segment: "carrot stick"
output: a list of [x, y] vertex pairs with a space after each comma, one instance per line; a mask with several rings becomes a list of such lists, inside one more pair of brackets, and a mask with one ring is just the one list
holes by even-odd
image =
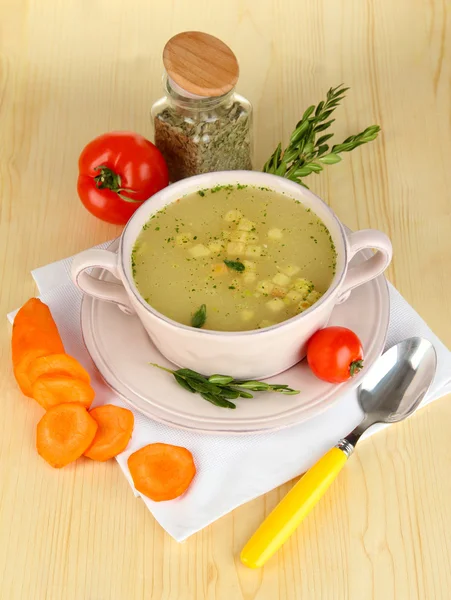
[[100, 461], [105, 461], [110, 459], [124, 451], [130, 440], [133, 431], [134, 423], [134, 416], [131, 411], [123, 408], [112, 405], [105, 405], [94, 408], [90, 412], [91, 417], [97, 422], [98, 426], [97, 432], [91, 445], [84, 455], [93, 460]]
[[90, 377], [88, 373], [76, 359], [64, 353], [60, 353], [37, 358], [30, 363], [28, 374], [31, 385], [40, 377], [44, 375], [66, 375], [90, 383]]
[[38, 423], [36, 445], [39, 455], [53, 467], [60, 468], [79, 458], [91, 444], [97, 430], [97, 423], [81, 404], [60, 404], [49, 409]]
[[136, 489], [144, 495], [157, 502], [177, 498], [187, 490], [196, 472], [196, 469], [191, 452], [185, 448], [161, 443], [150, 444], [131, 454], [128, 460], [128, 466]]
[[88, 410], [94, 400], [95, 392], [89, 383], [80, 379], [65, 375], [40, 375], [32, 385], [32, 396], [46, 411], [53, 406], [65, 403], [79, 403]]
[[30, 298], [18, 312], [14, 320], [12, 336], [12, 355], [14, 375], [23, 393], [31, 398], [31, 383], [28, 376], [28, 370], [31, 362], [39, 357], [64, 352], [64, 347], [54, 320], [48, 307], [36, 298]]

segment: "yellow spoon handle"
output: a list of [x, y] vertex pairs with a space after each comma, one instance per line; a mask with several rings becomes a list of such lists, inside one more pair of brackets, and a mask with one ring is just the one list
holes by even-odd
[[271, 556], [283, 545], [328, 489], [343, 467], [349, 455], [338, 447], [334, 447], [319, 460], [311, 469], [307, 471], [269, 515], [248, 542], [242, 551], [241, 558], [242, 563], [251, 568], [261, 568]]

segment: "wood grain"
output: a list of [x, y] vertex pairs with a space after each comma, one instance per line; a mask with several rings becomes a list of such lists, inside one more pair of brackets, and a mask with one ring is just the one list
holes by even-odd
[[[132, 130], [151, 136], [150, 106], [161, 94], [161, 52], [168, 38], [183, 30], [203, 30], [219, 37], [233, 49], [240, 62], [239, 90], [254, 103], [258, 165], [263, 163], [280, 139], [286, 139], [305, 107], [321, 99], [328, 87], [344, 82], [352, 88], [333, 128], [342, 138], [372, 123], [382, 124], [381, 140], [360, 149], [317, 177], [311, 175], [311, 186], [353, 228], [371, 226], [385, 230], [393, 240], [395, 255], [388, 277], [447, 344], [451, 347], [451, 290], [450, 129], [451, 7], [448, 0], [231, 0], [221, 3], [208, 0], [158, 3], [141, 0], [56, 0], [44, 3], [33, 0], [3, 0], [0, 11], [0, 301], [2, 316], [35, 293], [29, 270], [113, 237], [119, 230], [92, 218], [77, 200], [75, 184], [79, 151], [94, 136], [113, 129]], [[19, 393], [11, 374], [8, 326], [4, 317], [1, 324], [0, 403], [0, 597], [10, 600], [200, 600], [393, 600], [449, 600], [451, 587], [451, 435], [451, 404], [444, 398], [402, 423], [362, 444], [331, 491], [274, 560], [258, 573], [244, 569], [236, 558], [243, 542], [291, 485], [284, 486], [240, 508], [180, 545], [167, 536], [133, 494], [115, 463], [97, 464], [86, 461], [58, 472], [46, 467], [34, 450], [34, 431], [42, 409]]]
[[205, 97], [212, 97], [221, 96], [231, 91], [236, 85], [239, 73], [238, 62], [232, 50], [218, 38], [207, 33], [190, 31], [177, 34], [166, 43], [163, 53], [163, 64], [169, 78], [188, 93]]

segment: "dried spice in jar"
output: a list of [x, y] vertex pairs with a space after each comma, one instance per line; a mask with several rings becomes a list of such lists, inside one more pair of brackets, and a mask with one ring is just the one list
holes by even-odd
[[194, 175], [214, 171], [252, 169], [252, 106], [246, 99], [236, 93], [234, 89], [238, 79], [238, 64], [232, 51], [217, 38], [200, 32], [187, 32], [175, 36], [166, 45], [163, 56], [166, 72], [164, 80], [166, 95], [155, 103], [152, 109], [155, 132], [155, 143], [167, 161], [171, 182]]

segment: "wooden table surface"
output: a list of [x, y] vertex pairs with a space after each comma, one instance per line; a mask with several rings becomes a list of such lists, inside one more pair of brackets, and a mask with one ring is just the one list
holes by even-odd
[[333, 127], [342, 139], [375, 122], [382, 126], [383, 136], [311, 180], [311, 186], [351, 228], [375, 227], [387, 231], [394, 244], [394, 259], [387, 276], [447, 345], [451, 346], [451, 211], [450, 128], [451, 6], [449, 0], [248, 0], [172, 2], [109, 0], [75, 1], [3, 0], [0, 10], [0, 289], [1, 304], [0, 421], [0, 598], [7, 600], [131, 600], [136, 599], [301, 600], [449, 600], [451, 592], [451, 403], [444, 397], [412, 418], [362, 444], [328, 495], [284, 548], [263, 570], [253, 572], [241, 566], [237, 554], [249, 534], [290, 487], [290, 483], [234, 511], [181, 545], [173, 541], [135, 497], [114, 461], [104, 464], [86, 461], [59, 471], [49, 469], [34, 451], [35, 427], [42, 409], [19, 392], [12, 376], [6, 313], [36, 293], [30, 270], [116, 236], [120, 230], [94, 219], [83, 208], [76, 194], [77, 158], [85, 142], [108, 130], [134, 130], [151, 137], [149, 113], [152, 102], [161, 95], [162, 47], [173, 33], [198, 28], [218, 36], [234, 48], [241, 65], [239, 90], [254, 103], [258, 168], [281, 138], [286, 139], [305, 107], [320, 100], [329, 87], [343, 82], [352, 87]]

